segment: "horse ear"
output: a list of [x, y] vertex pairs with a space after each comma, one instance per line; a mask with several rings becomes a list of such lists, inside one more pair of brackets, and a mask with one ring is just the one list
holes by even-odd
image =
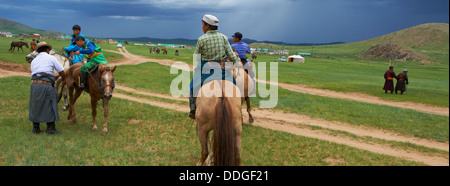
[[117, 65], [113, 67], [115, 68], [112, 69], [112, 72], [113, 74], [116, 69]]

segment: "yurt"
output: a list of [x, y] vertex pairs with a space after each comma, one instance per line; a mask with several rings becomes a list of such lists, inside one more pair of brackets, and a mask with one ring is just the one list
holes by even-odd
[[288, 62], [300, 63], [304, 63], [305, 61], [303, 57], [299, 55], [292, 55], [294, 56], [289, 56], [288, 58]]

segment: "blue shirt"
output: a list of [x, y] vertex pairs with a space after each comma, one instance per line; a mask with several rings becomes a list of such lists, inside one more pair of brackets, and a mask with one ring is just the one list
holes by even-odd
[[233, 49], [239, 54], [239, 58], [246, 58], [246, 53], [251, 54], [251, 52], [250, 48], [246, 43], [242, 42], [238, 42], [231, 45], [232, 50]]
[[[75, 43], [74, 45], [75, 39], [78, 36], [72, 35], [72, 38], [69, 46], [64, 48], [65, 52], [68, 53], [77, 51], [81, 49], [82, 48], [78, 47]], [[82, 35], [81, 32], [79, 35], [84, 37], [86, 36]], [[86, 42], [87, 42], [90, 41], [85, 38]]]

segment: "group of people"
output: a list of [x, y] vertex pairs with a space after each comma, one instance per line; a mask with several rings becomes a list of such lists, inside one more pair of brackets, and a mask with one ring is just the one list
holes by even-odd
[[[406, 90], [406, 85], [409, 84], [408, 77], [407, 75], [408, 71], [407, 69], [404, 69], [403, 72], [397, 75], [396, 74], [394, 71], [394, 67], [392, 66], [391, 65], [384, 75], [385, 81], [383, 91], [384, 89], [386, 94], [390, 91], [392, 95], [395, 89], [395, 93], [398, 94], [398, 91], [400, 91], [402, 95]], [[395, 88], [394, 90], [394, 79], [398, 80], [397, 81]]]
[[[151, 55], [153, 52], [153, 54], [157, 53], [155, 54], [160, 54], [161, 50], [160, 47], [150, 47], [149, 51]], [[163, 54], [167, 54], [168, 53], [166, 48], [163, 48], [162, 50]]]
[[[39, 54], [31, 63], [31, 82], [29, 106], [29, 119], [33, 124], [33, 128], [32, 133], [37, 134], [41, 133], [40, 123], [47, 123], [46, 134], [59, 134], [55, 127], [55, 122], [59, 121], [59, 117], [57, 103], [57, 91], [54, 86], [56, 79], [53, 74], [53, 70], [57, 71], [61, 77], [65, 78], [66, 75], [62, 66], [56, 58], [49, 54], [53, 47], [45, 42], [41, 42], [36, 45], [36, 50]], [[70, 60], [72, 65], [76, 63], [82, 63], [83, 58], [87, 57], [88, 61], [81, 68], [79, 88], [84, 89], [88, 73], [92, 68], [99, 64], [105, 64], [109, 66], [104, 56], [100, 47], [93, 42], [86, 39], [81, 33], [81, 27], [75, 24], [72, 28], [73, 33], [71, 41], [68, 47], [63, 48]]]

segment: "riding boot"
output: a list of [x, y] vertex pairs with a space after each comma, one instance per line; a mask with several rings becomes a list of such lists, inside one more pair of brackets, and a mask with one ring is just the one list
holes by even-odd
[[86, 72], [81, 72], [80, 79], [79, 89], [83, 89], [84, 91], [85, 87], [85, 83], [88, 73]]
[[48, 134], [59, 134], [62, 132], [57, 131], [55, 127], [55, 122], [49, 122], [51, 123], [47, 123], [47, 127], [46, 132]]
[[190, 118], [195, 119], [196, 103], [196, 98], [191, 95], [189, 98], [190, 107], [190, 111], [189, 116]]
[[42, 132], [40, 128], [40, 123], [33, 122], [33, 128], [32, 133], [34, 134], [38, 134]]

